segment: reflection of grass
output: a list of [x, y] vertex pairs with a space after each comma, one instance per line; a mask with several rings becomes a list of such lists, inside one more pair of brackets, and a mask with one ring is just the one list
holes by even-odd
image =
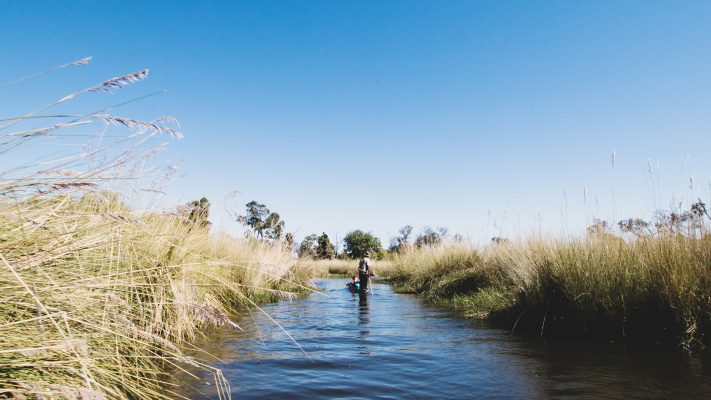
[[525, 330], [547, 335], [562, 334], [617, 339], [664, 341], [678, 343], [687, 347], [703, 347], [711, 343], [711, 236], [692, 238], [678, 235], [639, 239], [631, 243], [611, 236], [569, 242], [538, 240], [520, 244], [499, 244], [480, 250], [459, 246], [444, 248], [415, 250], [395, 258], [393, 277], [401, 290], [424, 294], [429, 300], [450, 303], [468, 315], [481, 318], [494, 318], [506, 322], [511, 329], [516, 322], [516, 331]]
[[[218, 371], [184, 356], [178, 346], [197, 337], [209, 325], [237, 326], [227, 316], [236, 305], [253, 305], [253, 300], [289, 295], [299, 278], [294, 259], [281, 246], [208, 235], [207, 229], [176, 212], [134, 212], [104, 187], [116, 182], [135, 182], [137, 171], [149, 169], [148, 159], [156, 153], [149, 140], [167, 135], [179, 137], [177, 132], [152, 123], [101, 116], [103, 122], [137, 128], [133, 135], [104, 135], [102, 144], [81, 154], [63, 154], [55, 160], [39, 160], [32, 164], [12, 166], [0, 174], [0, 398], [160, 399], [174, 397], [166, 371], [195, 366], [213, 372], [218, 394], [229, 397], [229, 387]], [[66, 130], [96, 120], [98, 116], [84, 115], [70, 116], [74, 121], [50, 124], [45, 128], [36, 128], [41, 115], [29, 121], [31, 115], [0, 123], [0, 153], [3, 157], [14, 150], [40, 143], [37, 138], [51, 135], [53, 140], [70, 140], [84, 135], [63, 134]], [[101, 88], [112, 89], [145, 78], [146, 70], [65, 97], [44, 109]]]
[[[334, 276], [345, 277], [357, 274], [358, 260], [352, 260], [334, 259], [332, 260], [301, 260], [300, 263], [304, 263], [305, 267], [313, 271], [313, 275], [321, 277]], [[376, 273], [381, 276], [387, 275], [392, 269], [392, 264], [387, 260], [373, 260], [373, 268]]]

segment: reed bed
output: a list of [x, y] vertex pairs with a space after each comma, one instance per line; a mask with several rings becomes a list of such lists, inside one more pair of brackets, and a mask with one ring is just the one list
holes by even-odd
[[[359, 260], [343, 259], [326, 259], [322, 260], [302, 259], [300, 262], [302, 268], [307, 268], [312, 276], [326, 277], [331, 276], [338, 276], [349, 277], [357, 273]], [[391, 261], [387, 260], [373, 260], [373, 268], [376, 273], [381, 276], [387, 276], [392, 268]]]
[[[147, 69], [77, 91], [35, 111], [15, 118], [4, 118], [0, 124], [0, 155], [37, 146], [37, 138], [61, 139], [64, 131], [98, 122], [105, 125], [94, 145], [81, 152], [19, 165], [5, 165], [0, 172], [0, 398], [37, 399], [155, 399], [181, 397], [169, 375], [179, 370], [203, 384], [193, 372], [195, 368], [209, 370], [221, 399], [230, 397], [229, 385], [220, 371], [184, 355], [183, 350], [210, 326], [225, 325], [240, 329], [228, 316], [238, 307], [258, 307], [257, 301], [292, 296], [304, 287], [304, 278], [289, 251], [279, 243], [236, 240], [227, 236], [210, 235], [204, 221], [191, 220], [184, 211], [133, 211], [110, 186], [117, 181], [129, 182], [135, 192], [157, 149], [150, 141], [164, 136], [181, 138], [180, 132], [162, 125], [169, 117], [146, 122], [93, 113], [74, 115], [42, 115], [38, 114], [86, 93], [110, 91], [146, 78]], [[110, 142], [106, 132], [118, 124], [131, 131]], [[48, 71], [86, 65], [90, 57]], [[42, 73], [0, 85], [1, 89], [46, 73]]]
[[711, 236], [694, 237], [679, 235], [664, 235], [627, 240], [610, 235], [565, 241], [538, 239], [520, 243], [495, 244], [482, 249], [462, 245], [414, 250], [395, 257], [393, 277], [400, 290], [422, 294], [430, 301], [450, 303], [468, 316], [496, 320], [515, 332], [526, 331], [545, 336], [577, 336], [637, 343], [641, 342], [672, 343], [690, 350], [709, 348], [711, 332]]

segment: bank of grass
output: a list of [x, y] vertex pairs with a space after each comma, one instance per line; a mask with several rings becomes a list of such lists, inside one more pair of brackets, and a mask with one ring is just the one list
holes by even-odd
[[[329, 259], [325, 260], [303, 259], [299, 262], [304, 266], [301, 268], [309, 269], [309, 273], [314, 276], [323, 277], [349, 277], [357, 273], [358, 265], [359, 260], [347, 259]], [[380, 276], [386, 277], [393, 269], [392, 263], [386, 259], [373, 261], [373, 270]]]
[[[205, 384], [190, 372], [200, 368], [210, 371], [220, 398], [230, 397], [229, 384], [216, 369], [185, 356], [182, 350], [211, 326], [226, 325], [240, 329], [228, 316], [238, 308], [249, 307], [259, 312], [259, 301], [293, 296], [306, 289], [304, 272], [283, 245], [233, 239], [227, 236], [210, 235], [198, 212], [136, 212], [123, 204], [121, 197], [106, 188], [123, 185], [127, 192], [157, 191], [153, 173], [162, 177], [163, 171], [152, 166], [149, 161], [164, 146], [153, 141], [183, 137], [179, 132], [160, 124], [174, 120], [167, 116], [148, 122], [101, 114], [53, 115], [38, 114], [77, 97], [114, 90], [147, 78], [147, 69], [77, 91], [26, 115], [15, 117], [0, 116], [0, 154], [4, 157], [0, 177], [0, 398], [33, 399], [157, 399], [181, 397], [169, 375], [181, 371], [195, 380], [183, 379], [180, 384]], [[0, 89], [55, 71], [86, 65], [90, 57], [2, 85]], [[94, 135], [94, 140], [79, 146], [71, 140]], [[40, 158], [42, 153], [51, 153], [53, 158]], [[73, 148], [85, 148], [77, 154]], [[116, 125], [130, 130], [113, 129]]]
[[[29, 398], [75, 398], [88, 399], [173, 398], [172, 389], [165, 385], [170, 370], [208, 367], [183, 356], [180, 349], [211, 325], [233, 325], [229, 318], [230, 312], [240, 306], [256, 307], [255, 300], [291, 295], [301, 280], [292, 257], [283, 248], [254, 241], [238, 241], [225, 236], [214, 236], [175, 215], [165, 214], [139, 215], [125, 208], [113, 198], [93, 193], [78, 199], [70, 195], [59, 195], [47, 199], [0, 205], [0, 372], [0, 397]], [[217, 370], [212, 370], [217, 387], [226, 398], [228, 385]]]
[[498, 244], [481, 249], [464, 246], [417, 250], [395, 257], [393, 278], [400, 290], [421, 294], [431, 301], [449, 303], [468, 316], [495, 320], [518, 332], [527, 331], [546, 336], [577, 336], [635, 342], [673, 343], [688, 349], [704, 349], [711, 343], [711, 236], [693, 238], [680, 235], [653, 237], [629, 241], [609, 235], [578, 240], [564, 241], [538, 239], [523, 243]]

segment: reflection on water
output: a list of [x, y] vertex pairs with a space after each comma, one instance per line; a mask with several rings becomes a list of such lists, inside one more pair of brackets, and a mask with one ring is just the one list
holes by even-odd
[[359, 346], [362, 350], [359, 354], [370, 355], [368, 347], [368, 339], [370, 335], [370, 329], [369, 324], [370, 320], [369, 315], [369, 307], [367, 299], [367, 295], [359, 294], [358, 319], [358, 325], [360, 329], [357, 338], [360, 339], [361, 343]]
[[[547, 343], [541, 339], [511, 336], [508, 331], [494, 328], [484, 322], [458, 319], [445, 309], [426, 305], [413, 296], [395, 294], [389, 286], [376, 283], [373, 294], [364, 299], [344, 288], [345, 280], [321, 280], [316, 283], [325, 290], [322, 294], [312, 294], [304, 299], [267, 305], [263, 308], [292, 335], [310, 356], [310, 361], [289, 338], [264, 315], [252, 312], [238, 316], [243, 332], [221, 328], [211, 333], [203, 349], [224, 361], [210, 363], [222, 369], [229, 380], [235, 398], [514, 398], [601, 398], [620, 399], [711, 398], [711, 369], [708, 361], [658, 348], [630, 349], [617, 345], [595, 345], [578, 343]], [[215, 397], [213, 386], [204, 385], [185, 392], [186, 397], [202, 399]]]

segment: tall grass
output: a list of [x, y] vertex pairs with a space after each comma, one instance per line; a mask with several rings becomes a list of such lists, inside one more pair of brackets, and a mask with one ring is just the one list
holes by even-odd
[[[327, 259], [315, 260], [306, 258], [300, 260], [301, 268], [308, 268], [310, 276], [318, 276], [322, 277], [333, 276], [350, 276], [358, 273], [358, 266], [359, 260], [345, 259]], [[392, 268], [391, 262], [386, 259], [373, 260], [373, 270], [379, 275], [386, 276]]]
[[[300, 289], [298, 270], [289, 251], [278, 244], [236, 240], [226, 236], [216, 236], [178, 212], [136, 212], [125, 205], [118, 194], [105, 189], [111, 183], [122, 179], [138, 181], [136, 171], [148, 169], [148, 158], [156, 153], [149, 140], [168, 134], [179, 138], [178, 132], [155, 123], [93, 115], [59, 116], [71, 120], [37, 127], [35, 122], [44, 118], [35, 112], [15, 118], [5, 118], [0, 130], [0, 154], [36, 145], [35, 138], [60, 137], [65, 130], [99, 119], [109, 124], [120, 124], [134, 130], [111, 143], [100, 129], [102, 143], [78, 154], [64, 154], [57, 158], [10, 166], [0, 171], [0, 398], [130, 399], [145, 398], [155, 399], [179, 397], [167, 376], [177, 369], [188, 373], [196, 367], [211, 370], [220, 397], [229, 397], [229, 385], [219, 371], [185, 356], [181, 350], [209, 326], [227, 325], [240, 329], [228, 316], [240, 305], [256, 306], [255, 300], [292, 295], [291, 291]], [[75, 93], [38, 110], [45, 110], [90, 91], [110, 90], [144, 78], [148, 71], [116, 78]], [[32, 118], [33, 128], [22, 127]]]
[[522, 243], [499, 244], [480, 249], [463, 246], [416, 250], [394, 258], [394, 278], [402, 290], [421, 293], [431, 300], [451, 303], [470, 316], [495, 319], [516, 331], [526, 330], [542, 335], [571, 335], [618, 340], [675, 343], [688, 349], [706, 347], [711, 343], [711, 239], [708, 235], [697, 238], [679, 235], [649, 237], [628, 241], [609, 235], [569, 241], [537, 239]]

